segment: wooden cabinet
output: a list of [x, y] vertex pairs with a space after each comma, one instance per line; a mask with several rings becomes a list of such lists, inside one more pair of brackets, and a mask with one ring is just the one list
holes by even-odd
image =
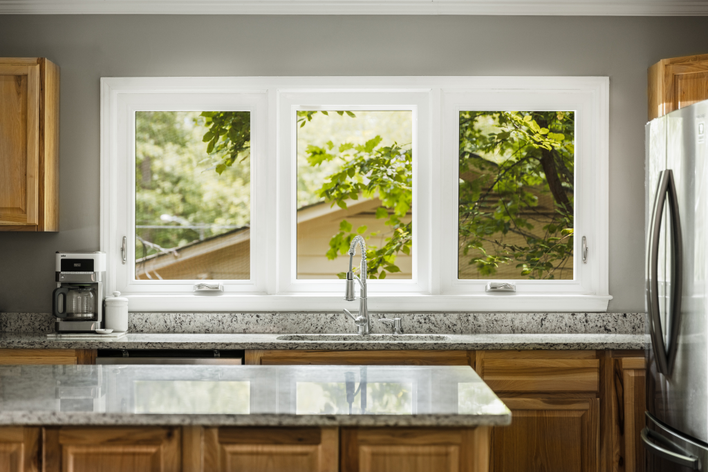
[[183, 441], [183, 452], [203, 450], [200, 456], [184, 457], [184, 472], [239, 472], [243, 471], [254, 472], [338, 472], [339, 428], [321, 428], [317, 427], [295, 428], [259, 428], [213, 427], [204, 428], [196, 427], [184, 436], [186, 440], [191, 433], [190, 445]]
[[341, 436], [341, 472], [477, 472], [487, 472], [489, 462], [489, 426], [476, 428], [399, 428], [393, 429], [371, 428], [343, 428]]
[[176, 427], [61, 427], [61, 428], [44, 428], [44, 451], [43, 456], [44, 472], [126, 472], [178, 472], [182, 471], [181, 458], [181, 429]]
[[63, 365], [86, 364], [95, 364], [97, 350], [65, 349], [0, 349], [0, 365]]
[[662, 116], [670, 112], [708, 98], [708, 54], [704, 54], [662, 60], [650, 67], [648, 73], [648, 116], [649, 120]]
[[40, 427], [0, 427], [0, 471], [9, 472], [40, 472]]
[[344, 351], [288, 350], [246, 350], [245, 355], [245, 364], [250, 365], [472, 365], [474, 358], [474, 353], [469, 351], [427, 351], [423, 350], [377, 351]]
[[607, 384], [611, 386], [611, 390], [608, 394], [607, 436], [608, 464], [607, 471], [612, 472], [642, 472], [646, 470], [645, 451], [640, 438], [640, 433], [645, 425], [646, 397], [646, 366], [644, 357], [638, 357], [636, 352], [630, 351], [615, 351], [608, 356], [608, 363], [611, 367], [606, 374], [612, 377], [612, 381]]
[[511, 426], [494, 428], [492, 436], [491, 470], [495, 472], [574, 471], [590, 472], [599, 470], [600, 420], [600, 362], [594, 351], [478, 351], [476, 358], [476, 371], [512, 411], [512, 422]]
[[0, 231], [58, 231], [58, 159], [59, 71], [56, 65], [44, 58], [0, 58]]

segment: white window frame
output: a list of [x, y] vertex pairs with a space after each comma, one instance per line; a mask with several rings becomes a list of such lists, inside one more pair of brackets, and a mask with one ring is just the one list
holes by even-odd
[[[284, 90], [279, 92], [278, 186], [278, 216], [279, 234], [286, 236], [278, 239], [279, 264], [277, 293], [306, 293], [335, 294], [341, 298], [342, 281], [336, 279], [328, 280], [297, 279], [297, 145], [297, 111], [306, 110], [375, 111], [412, 111], [413, 197], [412, 214], [413, 224], [412, 251], [412, 276], [410, 280], [393, 279], [379, 280], [370, 280], [367, 285], [369, 294], [374, 295], [392, 293], [429, 293], [429, 279], [419, 275], [429, 273], [431, 241], [427, 232], [421, 231], [415, 221], [429, 221], [431, 208], [429, 200], [421, 199], [417, 196], [430, 193], [430, 90], [414, 91], [400, 90], [382, 91], [360, 90], [316, 91]], [[361, 257], [358, 250], [353, 262], [358, 266]], [[341, 272], [347, 269], [347, 263], [342, 263]]]
[[[606, 311], [610, 296], [608, 290], [608, 164], [609, 80], [605, 77], [244, 77], [240, 78], [101, 78], [101, 250], [108, 254], [107, 292], [119, 290], [130, 299], [130, 311], [334, 311], [354, 307], [343, 300], [342, 281], [296, 280], [295, 146], [297, 109], [406, 109], [414, 112], [413, 279], [407, 280], [374, 280], [369, 283], [369, 309], [376, 311]], [[484, 281], [457, 280], [457, 179], [459, 110], [576, 110], [576, 205], [574, 263], [575, 281], [516, 281], [517, 293], [506, 295], [484, 293]], [[224, 281], [225, 293], [214, 297], [193, 294], [191, 281], [138, 282], [134, 280], [134, 220], [134, 112], [138, 110], [231, 110], [251, 110], [252, 136], [251, 149], [251, 279], [247, 281]], [[579, 261], [581, 235], [586, 235], [590, 249], [587, 265]], [[121, 262], [121, 240], [128, 235], [128, 263]]]

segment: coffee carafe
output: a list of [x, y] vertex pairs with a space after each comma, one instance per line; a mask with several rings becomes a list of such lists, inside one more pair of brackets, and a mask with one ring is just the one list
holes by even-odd
[[100, 252], [86, 253], [76, 253], [56, 252], [56, 275], [57, 287], [53, 293], [53, 314], [56, 318], [55, 327], [57, 332], [89, 332], [103, 328], [103, 295], [106, 264], [105, 254]]
[[53, 310], [56, 317], [61, 319], [72, 320], [80, 320], [93, 319], [96, 314], [96, 299], [91, 286], [83, 286], [79, 285], [73, 286], [69, 285], [65, 285], [54, 290]]

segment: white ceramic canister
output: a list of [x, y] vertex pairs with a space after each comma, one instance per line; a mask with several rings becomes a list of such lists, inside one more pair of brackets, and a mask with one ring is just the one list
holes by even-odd
[[104, 323], [106, 329], [112, 329], [115, 331], [124, 332], [128, 330], [128, 299], [120, 296], [120, 291], [113, 291], [113, 297], [105, 298], [105, 319]]

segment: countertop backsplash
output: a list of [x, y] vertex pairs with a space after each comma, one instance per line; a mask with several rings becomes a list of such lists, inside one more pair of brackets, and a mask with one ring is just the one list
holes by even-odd
[[[372, 314], [374, 333], [390, 333], [392, 328], [378, 320], [382, 318], [401, 317], [403, 329], [405, 334], [549, 334], [553, 333], [564, 334], [574, 333], [597, 334], [643, 334], [647, 332], [646, 313], [413, 313], [397, 314]], [[266, 313], [136, 313], [129, 313], [129, 331], [135, 333], [204, 333], [221, 334], [236, 333], [290, 334], [309, 333], [352, 333], [356, 330], [353, 324], [343, 313]], [[47, 333], [53, 331], [54, 318], [49, 313], [0, 313], [0, 332], [21, 333]]]

